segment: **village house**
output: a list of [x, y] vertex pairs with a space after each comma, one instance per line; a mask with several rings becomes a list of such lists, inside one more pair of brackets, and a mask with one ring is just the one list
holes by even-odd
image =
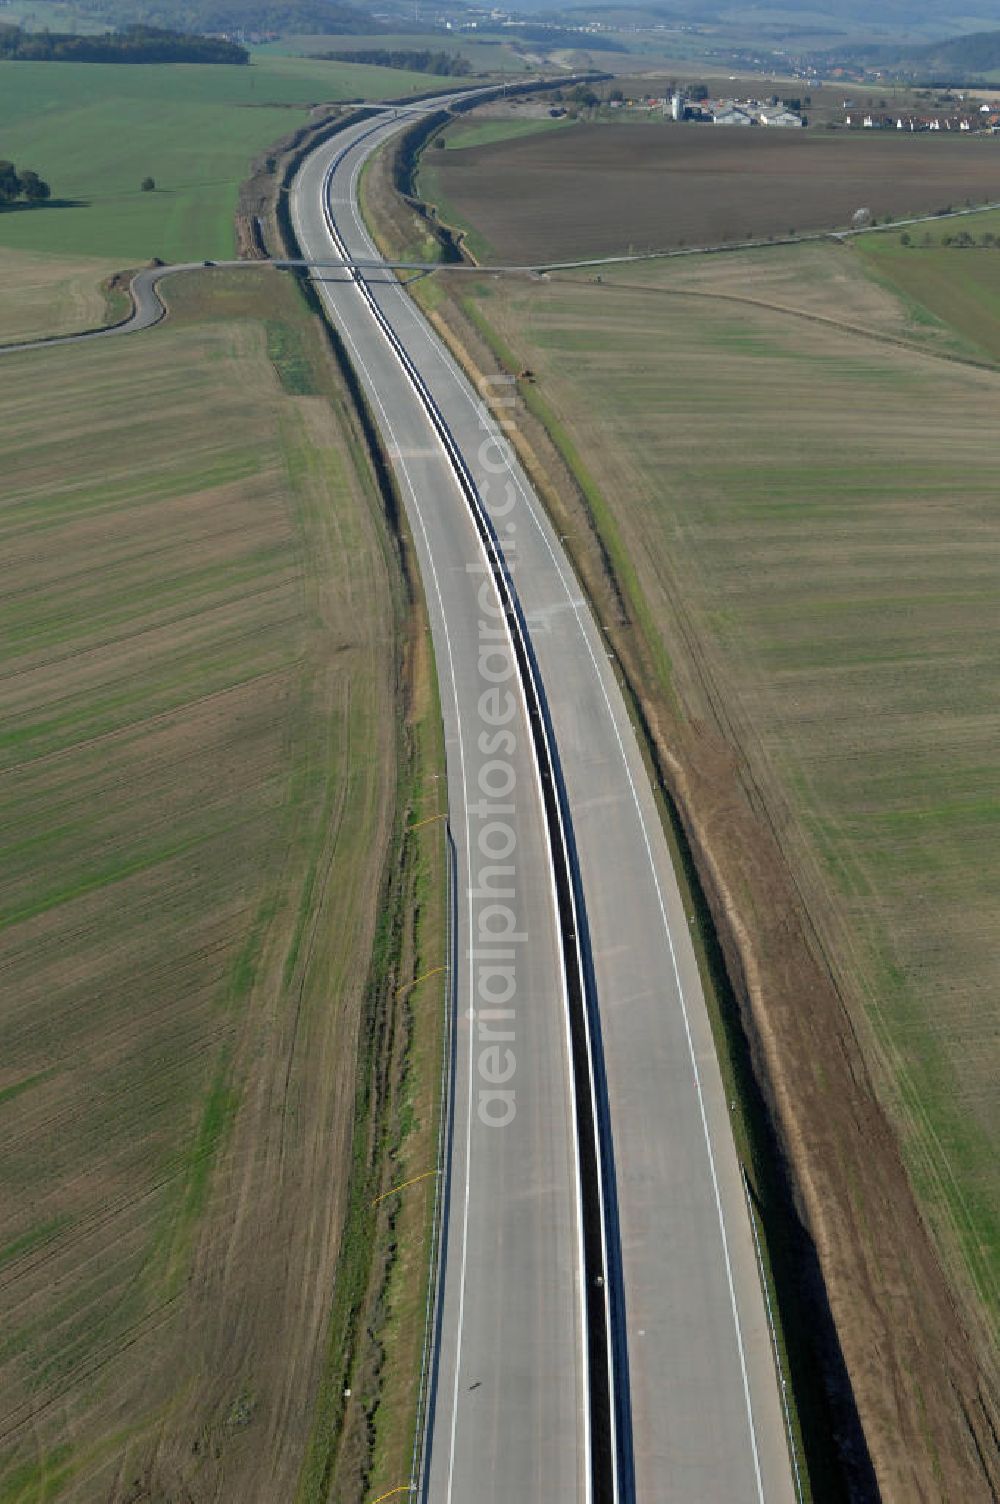
[[995, 133], [1000, 127], [1000, 113], [992, 106], [988, 106], [986, 115], [981, 111], [976, 116], [917, 116], [874, 114], [859, 115], [854, 113], [845, 114], [844, 126], [871, 130], [892, 129], [914, 133], [925, 132], [959, 131], [968, 133], [989, 131]]

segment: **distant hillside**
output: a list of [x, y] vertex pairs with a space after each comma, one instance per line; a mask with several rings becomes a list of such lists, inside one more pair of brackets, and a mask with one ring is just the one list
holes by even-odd
[[141, 26], [132, 26], [118, 32], [76, 35], [49, 31], [30, 32], [0, 23], [0, 59], [8, 61], [87, 62], [133, 64], [154, 63], [181, 63], [246, 65], [250, 55], [244, 48], [226, 40]]
[[570, 0], [558, 7], [549, 0], [521, 0], [520, 11], [561, 10], [566, 14], [613, 15], [620, 11], [639, 11], [663, 21], [678, 20], [728, 31], [734, 27], [746, 32], [781, 29], [782, 18], [787, 18], [787, 31], [800, 34], [821, 29], [859, 34], [907, 37], [948, 34], [980, 19], [985, 23], [997, 21], [997, 0], [877, 0], [794, 0], [726, 0], [601, 0]]
[[[768, 0], [767, 10], [787, 12], [791, 15], [800, 15], [805, 11], [819, 13], [841, 22], [870, 23], [876, 19], [880, 26], [903, 33], [912, 30], [916, 24], [956, 22], [960, 25], [970, 18], [996, 19], [997, 11], [996, 0], [879, 0], [876, 6], [869, 0], [817, 0], [804, 4], [802, 0]], [[744, 0], [732, 0], [717, 7], [724, 14], [750, 22], [760, 7]]]
[[770, 18], [775, 13], [788, 13], [790, 28], [807, 19], [811, 24], [822, 18], [841, 23], [871, 23], [876, 19], [880, 27], [904, 34], [925, 23], [963, 22], [976, 17], [995, 19], [997, 14], [996, 0], [879, 0], [875, 6], [868, 0], [768, 0], [764, 7], [755, 0], [684, 0], [655, 0], [656, 8], [663, 12], [703, 21], [736, 21], [744, 25], [752, 25], [763, 9]]
[[994, 70], [1000, 70], [1000, 31], [982, 31], [924, 45], [910, 45], [904, 48], [899, 45], [857, 46], [837, 49], [827, 55], [829, 61], [860, 69], [879, 69], [901, 78], [940, 84], [951, 83], [955, 84], [979, 81]]
[[904, 58], [898, 60], [898, 65], [916, 73], [938, 80], [979, 77], [1000, 67], [1000, 30], [975, 33], [908, 51]]
[[244, 35], [281, 34], [370, 34], [381, 29], [369, 12], [342, 0], [83, 0], [79, 8], [121, 27], [136, 24], [167, 28], [188, 33], [223, 33]]
[[427, 49], [414, 50], [363, 48], [322, 52], [312, 54], [318, 59], [362, 64], [434, 75], [440, 77], [467, 77], [473, 73], [472, 64], [469, 59], [457, 53], [444, 51], [433, 52]]

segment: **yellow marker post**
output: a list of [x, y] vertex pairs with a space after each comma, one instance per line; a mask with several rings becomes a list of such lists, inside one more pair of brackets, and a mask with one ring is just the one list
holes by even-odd
[[383, 1501], [402, 1493], [408, 1493], [412, 1491], [412, 1485], [406, 1484], [395, 1488], [373, 1500], [371, 1504], [382, 1504]]
[[404, 992], [430, 977], [443, 972], [447, 969], [444, 965], [440, 965], [426, 972], [397, 988], [395, 996], [399, 996]]
[[416, 830], [430, 823], [447, 818], [447, 812], [442, 812], [437, 814], [427, 817], [411, 825], [407, 829], [410, 831]]
[[437, 1169], [425, 1172], [406, 1181], [394, 1187], [375, 1198], [371, 1204], [373, 1207], [388, 1197], [431, 1176], [438, 1175]]

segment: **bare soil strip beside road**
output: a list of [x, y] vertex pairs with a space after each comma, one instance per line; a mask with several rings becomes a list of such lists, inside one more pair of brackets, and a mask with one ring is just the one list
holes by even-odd
[[153, 334], [17, 354], [0, 371], [7, 444], [1, 525], [10, 566], [1, 607], [5, 646], [0, 787], [4, 834], [0, 1102], [4, 1147], [0, 1163], [0, 1498], [294, 1500], [362, 1496], [379, 1471], [406, 1476], [419, 1362], [432, 1177], [401, 1195], [383, 1195], [434, 1162], [443, 978], [409, 984], [441, 961], [443, 871], [440, 814], [436, 698], [420, 609], [339, 374], [293, 287], [271, 271], [198, 273], [170, 289], [171, 321]]
[[[993, 1499], [998, 1486], [996, 1376], [973, 1274], [978, 1232], [956, 1257], [946, 1187], [935, 1183], [921, 1143], [905, 1130], [922, 1104], [901, 1096], [893, 1029], [879, 1037], [856, 990], [853, 945], [830, 925], [831, 908], [773, 774], [773, 736], [745, 713], [746, 695], [730, 679], [738, 659], [733, 642], [722, 659], [712, 647], [713, 600], [701, 597], [708, 567], [685, 542], [697, 522], [697, 506], [667, 547], [649, 529], [636, 533], [625, 498], [653, 485], [642, 466], [646, 449], [658, 475], [687, 475], [681, 494], [702, 495], [697, 453], [683, 448], [692, 415], [672, 424], [663, 404], [705, 338], [718, 363], [705, 409], [739, 420], [740, 385], [720, 384], [720, 372], [742, 360], [749, 391], [756, 377], [746, 361], [783, 350], [789, 339], [774, 317], [795, 321], [797, 310], [721, 308], [711, 319], [689, 311], [670, 387], [675, 298], [657, 300], [653, 286], [668, 274], [651, 266], [647, 301], [630, 291], [588, 311], [603, 289], [484, 281], [470, 297], [468, 285], [439, 273], [422, 298], [435, 323], [470, 369], [522, 373], [519, 445], [571, 550], [646, 720], [654, 763], [678, 810], [725, 953], [757, 1072], [791, 1175], [796, 1207], [823, 1282], [802, 1294], [817, 1326], [798, 1359], [823, 1363], [845, 1479], [863, 1492], [867, 1449], [884, 1498]], [[839, 359], [861, 372], [910, 390], [926, 357], [891, 348], [907, 336], [952, 358], [961, 351], [948, 331], [916, 327], [862, 277], [853, 276], [830, 298], [829, 260], [851, 254], [818, 246], [804, 252], [800, 363], [783, 367], [799, 384]], [[748, 288], [733, 260], [685, 267], [678, 288], [734, 294], [765, 302], [795, 302], [796, 274], [780, 261], [803, 253], [778, 251], [777, 280]], [[886, 352], [832, 348], [851, 331], [820, 336], [813, 318], [873, 324], [872, 299]], [[391, 201], [373, 169], [367, 201], [393, 251], [408, 232], [408, 210]], [[644, 441], [633, 431], [626, 455], [613, 434], [645, 412], [653, 425]], [[815, 1497], [842, 1497], [814, 1455]], [[930, 1211], [954, 1282], [949, 1287], [923, 1217]], [[976, 384], [996, 378], [931, 361], [927, 369], [956, 370], [953, 380]], [[971, 1065], [987, 1042], [967, 1009]], [[590, 397], [610, 403], [609, 428], [574, 378], [586, 372]], [[984, 1100], [972, 1082], [964, 1110], [973, 1125]], [[868, 887], [860, 905], [877, 924], [884, 918]], [[824, 1343], [820, 1317], [828, 1298], [835, 1322]], [[863, 1429], [853, 1453], [849, 1421], [854, 1404]], [[895, 1129], [902, 1123], [909, 1161], [902, 1163]], [[803, 466], [804, 495], [816, 490], [816, 476]], [[912, 1180], [921, 1192], [924, 1214], [913, 1201]], [[677, 443], [665, 457], [664, 433]], [[706, 438], [706, 457], [721, 442]], [[926, 900], [939, 906], [940, 886]]]

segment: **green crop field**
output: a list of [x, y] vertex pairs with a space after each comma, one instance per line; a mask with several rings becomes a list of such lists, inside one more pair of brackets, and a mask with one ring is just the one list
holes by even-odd
[[529, 65], [501, 38], [478, 38], [462, 32], [439, 31], [428, 32], [376, 33], [353, 35], [318, 35], [290, 34], [255, 49], [255, 56], [310, 56], [324, 52], [378, 49], [385, 50], [422, 50], [456, 53], [468, 59], [476, 73], [505, 72], [509, 77], [512, 73], [529, 71]]
[[[142, 262], [156, 255], [167, 261], [230, 256], [234, 251], [233, 215], [238, 185], [247, 175], [252, 157], [303, 123], [312, 104], [359, 98], [392, 98], [447, 85], [433, 76], [304, 58], [256, 57], [251, 66], [142, 65], [0, 62], [0, 155], [39, 172], [64, 204], [0, 212], [0, 247], [117, 259], [124, 264]], [[139, 191], [146, 175], [156, 180], [155, 193]]]
[[840, 978], [870, 1033], [913, 1178], [955, 1276], [995, 1321], [1000, 1253], [996, 1094], [1000, 850], [995, 707], [1000, 696], [1000, 521], [995, 502], [1000, 460], [1000, 374], [961, 364], [961, 352], [996, 348], [1000, 252], [910, 251], [872, 246], [880, 265], [925, 267], [939, 289], [968, 264], [978, 268], [966, 296], [979, 298], [980, 329], [956, 332], [867, 279], [859, 250], [818, 247], [607, 271], [599, 287], [592, 278], [553, 278], [540, 285], [490, 283], [473, 305], [518, 363], [531, 368], [565, 451], [578, 456], [607, 509], [673, 665], [673, 688], [689, 717], [711, 721], [724, 705], [726, 730], [748, 760]]
[[290, 284], [274, 273], [208, 271], [169, 289], [173, 319], [148, 334], [4, 357], [0, 367], [0, 411], [5, 435], [3, 536], [0, 953], [0, 1498], [6, 1504], [136, 1497], [294, 1498], [322, 1375], [342, 1357], [337, 1330], [327, 1329], [351, 1160], [358, 1022], [368, 983], [382, 872], [401, 778], [395, 692], [400, 598], [370, 481], [321, 342]]
[[[466, 123], [461, 121], [448, 129], [442, 136], [448, 150], [459, 150], [569, 126], [575, 123], [567, 116], [555, 119], [543, 117], [519, 119], [515, 118], [491, 119], [478, 117]], [[433, 172], [433, 158], [425, 158], [425, 171]]]
[[858, 243], [873, 273], [899, 291], [926, 318], [958, 332], [971, 348], [986, 358], [1000, 361], [1000, 244], [969, 247], [943, 246], [944, 238], [967, 234], [979, 242], [984, 235], [1000, 238], [1000, 212], [992, 211], [927, 225], [913, 226], [906, 245], [896, 233], [865, 237]]

